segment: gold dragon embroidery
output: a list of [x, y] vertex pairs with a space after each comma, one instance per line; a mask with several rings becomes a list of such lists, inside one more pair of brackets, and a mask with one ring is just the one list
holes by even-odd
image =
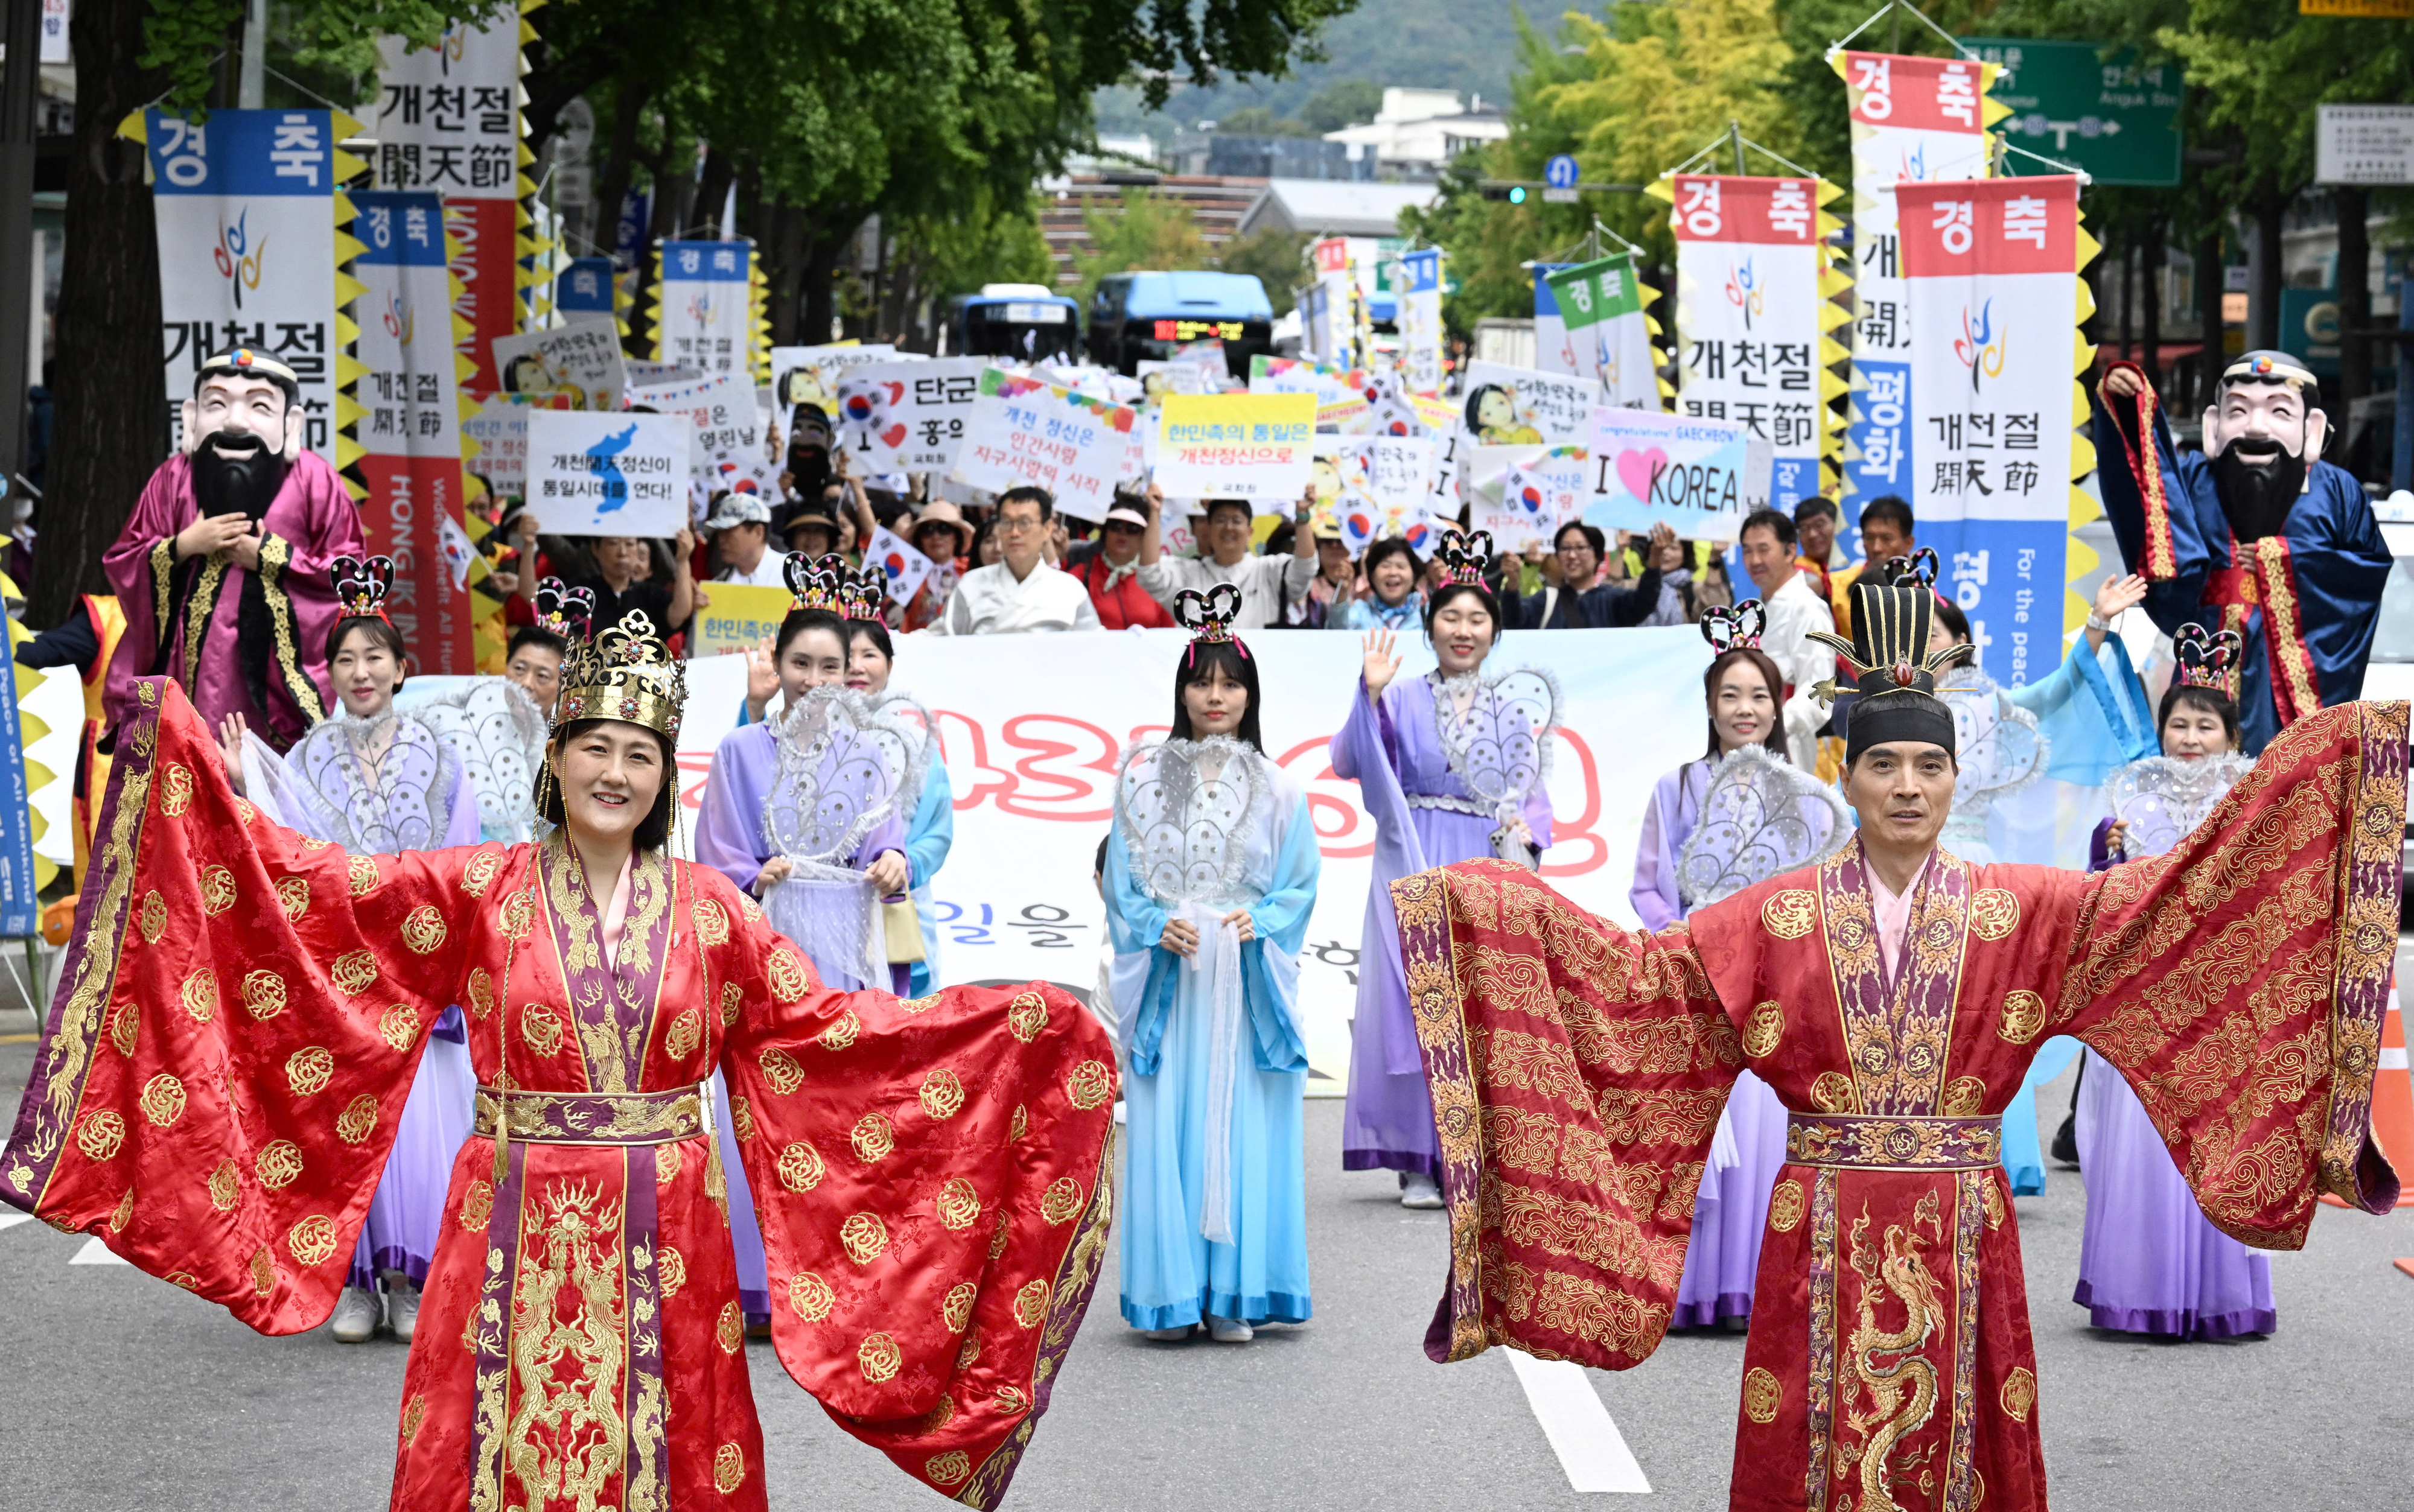
[[[1870, 1218], [1866, 1207], [1851, 1230], [1851, 1265], [1861, 1277], [1857, 1324], [1847, 1344], [1848, 1364], [1856, 1386], [1845, 1417], [1852, 1432], [1867, 1436], [1860, 1445], [1843, 1446], [1847, 1465], [1857, 1453], [1862, 1512], [1903, 1512], [1892, 1490], [1936, 1450], [1932, 1444], [1897, 1464], [1889, 1462], [1899, 1446], [1931, 1417], [1938, 1401], [1937, 1366], [1922, 1353], [1943, 1328], [1947, 1313], [1937, 1282], [1921, 1258], [1917, 1223], [1927, 1221], [1942, 1242], [1942, 1223], [1933, 1192], [1919, 1198], [1913, 1226], [1887, 1224], [1881, 1250], [1869, 1241]], [[1891, 1330], [1879, 1327], [1877, 1311], [1881, 1285], [1905, 1307], [1903, 1325]]]
[[543, 1227], [531, 1238], [514, 1300], [510, 1348], [518, 1401], [512, 1414], [507, 1444], [512, 1470], [530, 1505], [570, 1505], [580, 1512], [601, 1512], [612, 1479], [623, 1470], [627, 1445], [621, 1393], [627, 1362], [625, 1318], [621, 1294], [621, 1212], [595, 1189], [580, 1184], [555, 1187], [545, 1196]]

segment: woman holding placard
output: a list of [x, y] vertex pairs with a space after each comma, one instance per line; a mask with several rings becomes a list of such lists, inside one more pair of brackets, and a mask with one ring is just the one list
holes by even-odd
[[1320, 863], [1319, 839], [1301, 784], [1266, 757], [1259, 735], [1259, 671], [1247, 646], [1230, 632], [1242, 600], [1235, 586], [1178, 593], [1173, 615], [1195, 636], [1176, 670], [1170, 735], [1131, 749], [1116, 780], [1115, 823], [1104, 850], [1102, 882], [1113, 955], [1109, 986], [1130, 1071], [1125, 1083], [1128, 1145], [1121, 1229], [1122, 1309], [1127, 1322], [1158, 1342], [1181, 1341], [1202, 1322], [1217, 1342], [1246, 1342], [1262, 1323], [1304, 1323], [1311, 1314], [1306, 1256], [1302, 1107], [1307, 1064], [1298, 1012], [1298, 956], [1313, 908]]
[[1391, 1169], [1399, 1173], [1403, 1207], [1439, 1208], [1439, 1149], [1412, 1019], [1390, 883], [1402, 876], [1479, 856], [1499, 856], [1534, 868], [1550, 842], [1552, 812], [1543, 780], [1560, 704], [1557, 686], [1545, 674], [1522, 668], [1487, 679], [1483, 670], [1501, 630], [1500, 605], [1485, 583], [1491, 538], [1449, 531], [1439, 550], [1443, 582], [1426, 601], [1422, 621], [1439, 665], [1430, 674], [1402, 682], [1391, 630], [1367, 634], [1361, 690], [1330, 750], [1334, 774], [1357, 781], [1376, 835], [1373, 875], [1363, 932], [1350, 1076], [1343, 1135], [1344, 1169]]

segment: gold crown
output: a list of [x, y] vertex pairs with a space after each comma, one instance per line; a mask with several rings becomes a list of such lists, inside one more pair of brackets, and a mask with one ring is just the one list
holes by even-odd
[[630, 610], [619, 622], [589, 640], [574, 643], [564, 669], [554, 728], [557, 732], [580, 719], [614, 719], [642, 725], [676, 742], [686, 695], [682, 664], [670, 658], [649, 617], [641, 610]]

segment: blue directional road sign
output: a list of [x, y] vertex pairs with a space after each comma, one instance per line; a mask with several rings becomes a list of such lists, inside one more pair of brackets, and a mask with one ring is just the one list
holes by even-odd
[[1557, 189], [1572, 189], [1578, 184], [1580, 175], [1577, 160], [1571, 155], [1562, 154], [1552, 156], [1545, 164], [1544, 174], [1546, 186]]

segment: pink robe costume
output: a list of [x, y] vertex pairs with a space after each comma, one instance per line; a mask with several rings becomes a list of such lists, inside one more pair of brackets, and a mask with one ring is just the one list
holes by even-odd
[[[335, 469], [306, 449], [291, 464], [279, 491], [261, 519], [260, 571], [246, 571], [223, 553], [177, 562], [172, 540], [199, 512], [187, 455], [173, 455], [154, 473], [102, 564], [127, 622], [108, 673], [104, 709], [112, 731], [124, 719], [136, 680], [152, 674], [174, 677], [213, 732], [227, 714], [236, 713], [280, 752], [326, 713], [332, 702], [323, 642], [340, 612], [328, 575], [335, 556], [366, 555], [358, 514]], [[251, 634], [258, 654], [247, 662], [244, 653], [244, 611], [247, 601], [255, 604]]]

